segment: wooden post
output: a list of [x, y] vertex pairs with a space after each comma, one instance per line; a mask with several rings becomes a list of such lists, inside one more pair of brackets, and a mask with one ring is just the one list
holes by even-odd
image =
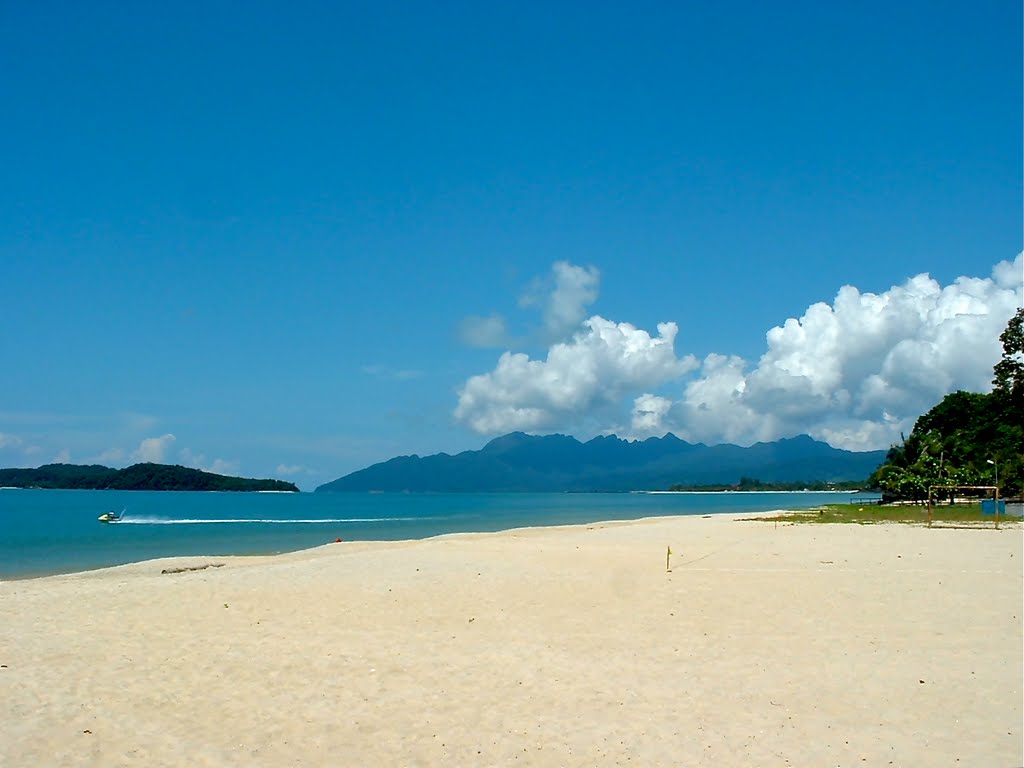
[[666, 556], [666, 572], [671, 573], [670, 562], [670, 558], [672, 554], [671, 548], [672, 547], [668, 546]]

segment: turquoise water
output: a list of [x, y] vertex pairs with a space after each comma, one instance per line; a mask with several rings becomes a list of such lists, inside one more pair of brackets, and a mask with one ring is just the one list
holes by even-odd
[[[804, 508], [823, 503], [849, 500], [852, 495], [808, 493], [708, 494], [309, 494], [87, 491], [61, 491], [0, 489], [0, 580], [85, 570], [169, 556], [265, 554], [299, 550], [335, 541], [419, 539], [451, 532], [487, 532], [527, 526], [558, 525], [669, 515], [688, 515]], [[123, 522], [103, 525], [96, 518], [105, 511], [126, 509]]]

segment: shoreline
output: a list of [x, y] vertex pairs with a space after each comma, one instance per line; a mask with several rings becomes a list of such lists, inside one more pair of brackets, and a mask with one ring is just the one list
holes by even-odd
[[[210, 560], [241, 560], [292, 557], [341, 544], [349, 546], [360, 544], [402, 544], [464, 536], [492, 536], [529, 531], [571, 529], [580, 527], [626, 525], [671, 520], [719, 518], [739, 521], [757, 518], [800, 513], [807, 510], [796, 510], [788, 508], [747, 512], [706, 512], [683, 515], [658, 515], [636, 518], [625, 518], [598, 520], [585, 523], [560, 523], [515, 527], [493, 531], [456, 531], [436, 534], [426, 537], [402, 539], [348, 539], [324, 542], [313, 546], [284, 551], [256, 551], [245, 553], [187, 555], [176, 555], [138, 560], [77, 570], [60, 571], [0, 577], [0, 585], [9, 582], [21, 582], [94, 573], [99, 571], [130, 568], [151, 563], [169, 563], [173, 567], [177, 561]], [[669, 494], [685, 494], [705, 492], [643, 492], [634, 493]], [[797, 492], [756, 491], [735, 493], [793, 493]], [[1021, 520], [1010, 515], [1006, 521], [1012, 524]], [[909, 526], [920, 524], [900, 522], [894, 524]], [[783, 525], [807, 524], [783, 522]], [[872, 523], [872, 525], [884, 525], [892, 523]]]
[[609, 527], [669, 520], [695, 518], [718, 518], [743, 519], [789, 513], [794, 510], [779, 509], [753, 512], [719, 512], [687, 515], [655, 516], [600, 520], [584, 523], [540, 525], [515, 527], [493, 531], [465, 531], [447, 532], [419, 538], [397, 539], [350, 539], [324, 542], [315, 546], [280, 552], [262, 552], [223, 554], [179, 555], [145, 559], [112, 565], [106, 565], [87, 569], [0, 578], [0, 584], [89, 575], [105, 571], [122, 570], [134, 570], [150, 565], [166, 565], [173, 568], [185, 562], [217, 560], [222, 561], [264, 561], [282, 558], [301, 559], [303, 554], [317, 552], [323, 549], [334, 549], [338, 544], [350, 547], [361, 545], [404, 545], [460, 537], [487, 537], [511, 534], [520, 536], [527, 532], [567, 530], [597, 526]]
[[[649, 495], [641, 494], [466, 494], [377, 496], [360, 494], [297, 494], [161, 492], [45, 491], [0, 494], [0, 580], [25, 579], [99, 568], [152, 558], [209, 553], [228, 555], [273, 553], [313, 547], [340, 539], [416, 539], [448, 532], [500, 530], [519, 526], [572, 524], [612, 518], [632, 518], [673, 514], [740, 512], [778, 508], [796, 509], [837, 499], [836, 495], [780, 494]], [[135, 527], [104, 526], [94, 521], [100, 512], [128, 507], [126, 522], [143, 524]], [[199, 528], [192, 524], [209, 522], [268, 523], [248, 526], [212, 525]], [[157, 528], [152, 526], [165, 523], [187, 524]]]
[[[34, 581], [53, 578], [74, 576], [108, 570], [130, 568], [151, 563], [168, 563], [173, 567], [177, 561], [212, 560], [238, 560], [295, 557], [305, 553], [342, 544], [350, 546], [358, 544], [401, 544], [464, 536], [492, 536], [525, 531], [569, 529], [590, 526], [609, 526], [679, 519], [702, 518], [717, 518], [743, 520], [780, 515], [797, 514], [806, 510], [796, 510], [788, 508], [747, 512], [715, 512], [684, 515], [659, 515], [637, 518], [606, 519], [583, 523], [553, 523], [549, 525], [539, 525], [515, 527], [493, 531], [458, 531], [442, 533], [424, 537], [403, 539], [348, 539], [324, 542], [313, 546], [283, 551], [256, 551], [244, 553], [180, 555], [144, 559], [77, 570], [63, 570], [21, 574], [0, 577], [0, 583]], [[1005, 527], [1011, 530], [1021, 522], [1019, 517], [1009, 516], [1004, 519], [1009, 524]], [[923, 523], [892, 523], [878, 522], [871, 525], [888, 525], [917, 526]], [[805, 524], [820, 525], [819, 523], [780, 522], [784, 525]], [[793, 492], [736, 492], [741, 493], [797, 493]], [[702, 493], [698, 492], [663, 492], [668, 493]], [[660, 492], [637, 492], [642, 493], [664, 493]]]
[[[771, 513], [722, 513], [451, 534], [416, 540], [354, 542], [270, 556], [173, 558], [0, 584], [0, 711], [8, 735], [0, 743], [0, 763], [15, 765], [373, 764], [606, 765], [770, 765], [1016, 765], [1022, 763], [1022, 537], [1019, 529], [936, 529], [899, 525], [773, 525], [740, 519]], [[162, 575], [162, 568], [223, 565]]]
[[0, 576], [0, 583], [28, 581], [64, 576], [70, 576], [115, 568], [122, 568], [149, 562], [202, 558], [260, 558], [288, 556], [341, 543], [351, 545], [357, 543], [387, 543], [425, 541], [450, 536], [475, 535], [492, 535], [527, 529], [553, 529], [585, 525], [609, 525], [662, 519], [712, 516], [717, 517], [748, 517], [786, 513], [794, 510], [776, 509], [751, 512], [723, 512], [695, 513], [688, 515], [657, 515], [645, 517], [598, 520], [585, 523], [562, 523], [556, 522], [546, 525], [521, 526], [493, 531], [452, 531], [423, 537], [402, 539], [345, 539], [340, 542], [328, 540], [310, 547], [281, 551], [259, 551], [198, 555], [169, 555], [165, 557], [147, 558], [120, 563], [73, 570], [61, 570]]

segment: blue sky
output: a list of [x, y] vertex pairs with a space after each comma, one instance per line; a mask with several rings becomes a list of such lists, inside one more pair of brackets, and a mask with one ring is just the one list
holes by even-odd
[[85, 4], [39, 2], [0, 8], [0, 153], [0, 466], [34, 466], [56, 460], [122, 466], [149, 458], [250, 476], [290, 478], [306, 489], [392, 455], [473, 449], [509, 430], [640, 437], [671, 431], [691, 441], [745, 443], [805, 432], [853, 450], [887, 446], [948, 390], [987, 388], [1002, 328], [1021, 300], [1021, 3], [265, 3]]

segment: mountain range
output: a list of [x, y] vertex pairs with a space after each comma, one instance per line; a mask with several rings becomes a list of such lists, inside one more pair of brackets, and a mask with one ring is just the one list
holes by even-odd
[[885, 459], [886, 451], [852, 452], [835, 448], [806, 435], [748, 446], [691, 444], [670, 433], [663, 437], [631, 442], [612, 435], [597, 437], [585, 442], [563, 435], [534, 436], [516, 432], [493, 439], [480, 450], [449, 454], [399, 456], [352, 473], [316, 488], [316, 492], [365, 491], [400, 492], [484, 492], [553, 491], [557, 492], [663, 490], [675, 485], [734, 484], [743, 476], [765, 482], [822, 481], [858, 481], [866, 479]]

